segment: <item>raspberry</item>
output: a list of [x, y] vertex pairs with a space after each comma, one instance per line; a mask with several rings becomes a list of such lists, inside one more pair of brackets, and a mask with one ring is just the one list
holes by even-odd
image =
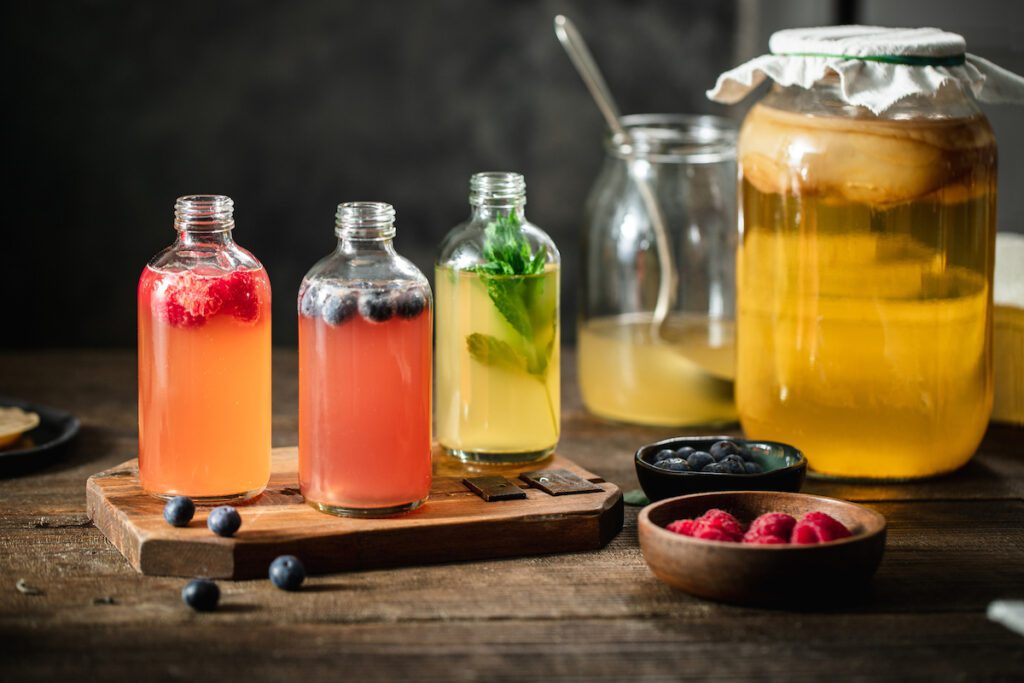
[[259, 317], [259, 303], [255, 280], [251, 272], [247, 271], [237, 271], [227, 276], [216, 279], [209, 287], [207, 293], [208, 300], [219, 309], [245, 322], [253, 322]]
[[743, 536], [744, 530], [740, 522], [732, 515], [720, 509], [710, 509], [701, 517], [696, 520], [701, 526], [718, 530], [738, 541]]
[[727, 542], [739, 542], [740, 537], [732, 535], [718, 528], [711, 527], [704, 523], [698, 523], [695, 527], [692, 536], [697, 539]]
[[679, 519], [667, 525], [666, 529], [672, 532], [687, 536], [692, 536], [694, 528], [696, 524], [694, 520], [690, 519]]
[[793, 529], [796, 524], [796, 519], [787, 513], [769, 512], [758, 517], [751, 524], [747, 533], [749, 535], [767, 535], [779, 537], [788, 543]]
[[792, 534], [792, 542], [796, 544], [811, 544], [828, 542], [848, 537], [852, 534], [843, 524], [823, 512], [812, 512], [805, 515], [801, 521], [795, 525]]
[[742, 542], [748, 544], [788, 544], [789, 542], [786, 538], [779, 536], [751, 530], [746, 533], [743, 537]]
[[186, 310], [182, 304], [172, 300], [167, 302], [166, 307], [166, 313], [168, 321], [172, 326], [181, 327], [196, 327], [200, 326], [205, 322], [205, 318], [196, 316]]

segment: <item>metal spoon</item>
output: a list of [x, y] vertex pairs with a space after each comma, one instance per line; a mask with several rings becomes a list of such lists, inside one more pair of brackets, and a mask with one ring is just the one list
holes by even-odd
[[[631, 159], [635, 159], [635, 145], [621, 121], [621, 116], [608, 87], [585, 42], [572, 21], [563, 15], [557, 15], [554, 20], [554, 31], [606, 121], [607, 126], [615, 138], [631, 147]], [[650, 184], [645, 180], [630, 174], [635, 179], [643, 202], [652, 222], [659, 267], [659, 284], [655, 309], [652, 321], [652, 329], [656, 337], [672, 306], [675, 290], [676, 277], [670, 241], [664, 218]]]

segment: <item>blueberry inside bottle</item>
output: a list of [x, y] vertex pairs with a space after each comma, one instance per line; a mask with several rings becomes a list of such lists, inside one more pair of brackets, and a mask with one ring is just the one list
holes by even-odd
[[432, 298], [427, 278], [410, 262], [397, 254], [393, 243], [395, 211], [389, 204], [374, 202], [352, 202], [339, 205], [334, 229], [339, 241], [335, 250], [312, 267], [303, 280], [298, 299], [299, 325], [299, 484], [307, 503], [324, 512], [346, 516], [390, 515], [415, 509], [427, 499], [431, 483], [431, 430]]

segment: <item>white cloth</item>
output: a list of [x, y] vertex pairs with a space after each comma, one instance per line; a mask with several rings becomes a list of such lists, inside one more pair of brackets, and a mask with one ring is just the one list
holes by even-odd
[[1024, 635], [1024, 601], [1016, 600], [997, 600], [989, 604], [987, 611], [987, 616], [989, 620], [1002, 624], [1007, 628], [1021, 635]]
[[[934, 94], [946, 86], [957, 85], [984, 102], [1024, 103], [1024, 79], [982, 58], [965, 53], [966, 43], [960, 35], [933, 28], [903, 29], [852, 25], [782, 30], [773, 34], [768, 45], [772, 54], [759, 57], [722, 74], [707, 95], [710, 99], [727, 104], [738, 102], [767, 78], [785, 86], [809, 88], [832, 72], [839, 76], [841, 97], [849, 104], [866, 107], [878, 116], [905, 96]], [[945, 60], [956, 61], [962, 54], [965, 62], [958, 65], [912, 65], [872, 61], [878, 57]]]

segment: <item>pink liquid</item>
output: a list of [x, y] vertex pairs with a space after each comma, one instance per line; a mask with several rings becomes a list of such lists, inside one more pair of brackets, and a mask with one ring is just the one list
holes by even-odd
[[431, 482], [431, 311], [428, 307], [411, 319], [395, 316], [384, 322], [371, 322], [357, 313], [334, 327], [319, 317], [299, 316], [299, 477], [301, 491], [309, 503], [332, 512], [376, 512], [415, 507], [428, 496]]

